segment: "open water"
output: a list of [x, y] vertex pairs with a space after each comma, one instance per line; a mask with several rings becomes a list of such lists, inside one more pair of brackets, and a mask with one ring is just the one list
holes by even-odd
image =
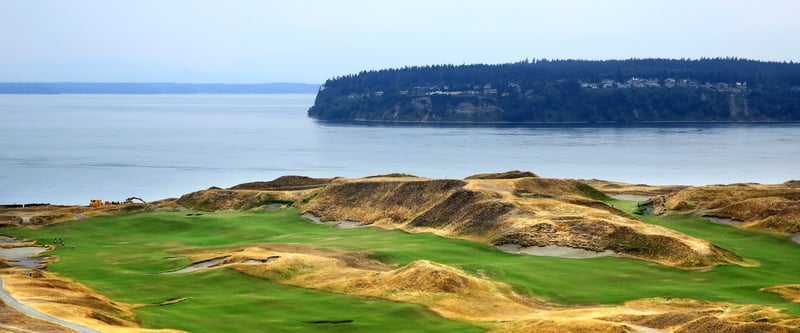
[[398, 172], [437, 178], [462, 178], [472, 174], [516, 169], [533, 171], [543, 177], [608, 179], [634, 183], [694, 185], [745, 182], [777, 183], [800, 178], [800, 124], [705, 124], [618, 126], [560, 125], [556, 126], [376, 125], [361, 125], [320, 122], [307, 118], [306, 111], [313, 103], [314, 95], [0, 95], [0, 204], [46, 202], [57, 204], [87, 204], [92, 197], [116, 202], [135, 195], [149, 201], [171, 197], [212, 186], [229, 187], [242, 182], [269, 180], [285, 175], [357, 177]]

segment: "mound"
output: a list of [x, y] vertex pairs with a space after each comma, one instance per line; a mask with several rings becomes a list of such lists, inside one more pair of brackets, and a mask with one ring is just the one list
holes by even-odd
[[[425, 260], [416, 261], [397, 268], [370, 259], [367, 253], [338, 251], [333, 249], [319, 249], [296, 245], [271, 244], [257, 247], [207, 250], [190, 255], [195, 262], [212, 258], [227, 257], [222, 265], [214, 268], [228, 267], [243, 273], [268, 279], [281, 283], [331, 292], [382, 298], [425, 305], [434, 311], [448, 318], [483, 321], [492, 320], [506, 320], [523, 317], [541, 308], [536, 301], [513, 294], [510, 287], [503, 284], [472, 276], [453, 267]], [[265, 258], [278, 258], [272, 261]]]
[[527, 171], [511, 170], [513, 171], [509, 171], [501, 173], [491, 173], [477, 174], [464, 178], [468, 180], [471, 179], [511, 179], [531, 177], [537, 177], [539, 176], [531, 172]]
[[414, 178], [388, 179], [341, 180], [333, 183], [321, 190], [307, 205], [303, 206], [303, 210], [320, 217], [324, 220], [347, 220], [360, 221], [365, 224], [380, 223], [386, 223], [390, 224], [406, 222], [423, 211], [427, 211], [440, 202], [447, 198], [451, 192], [461, 188], [467, 184], [463, 181], [457, 180], [430, 180]]
[[[23, 303], [43, 313], [81, 325], [104, 331], [149, 332], [180, 332], [172, 330], [150, 330], [140, 328], [137, 317], [133, 311], [134, 306], [115, 302], [80, 284], [48, 272], [23, 270], [5, 270], [2, 276], [5, 288], [13, 295]], [[32, 317], [23, 316], [23, 324], [31, 323]], [[3, 323], [13, 323], [14, 320], [4, 321]], [[52, 331], [57, 332], [62, 331], [57, 329]]]
[[789, 285], [784, 285], [768, 287], [760, 289], [760, 291], [772, 293], [777, 294], [786, 299], [793, 302], [800, 302], [800, 284], [791, 284]]
[[418, 177], [413, 175], [401, 173], [389, 173], [391, 174], [378, 175], [365, 177], [366, 179], [373, 178], [420, 178]]
[[237, 185], [230, 188], [232, 190], [298, 190], [316, 188], [321, 187], [331, 182], [331, 179], [327, 178], [313, 178], [302, 176], [295, 176], [292, 175], [288, 176], [282, 176], [271, 181], [246, 183]]
[[[800, 187], [790, 187], [785, 184], [777, 185], [743, 184], [719, 185], [697, 187], [690, 187], [666, 196], [665, 208], [669, 211], [673, 211], [681, 213], [692, 212], [699, 212], [704, 216], [726, 218], [744, 222], [740, 226], [747, 228], [791, 233], [800, 232]], [[656, 204], [656, 214], [663, 213], [663, 208]]]
[[514, 244], [524, 247], [557, 245], [599, 252], [611, 250], [623, 255], [655, 261], [667, 265], [686, 268], [702, 268], [728, 262], [737, 262], [741, 259], [731, 252], [704, 241], [661, 227], [641, 223], [595, 199], [606, 198], [602, 193], [578, 181], [527, 177], [511, 179], [433, 180], [413, 178], [397, 179], [340, 179], [321, 189], [313, 199], [301, 206], [303, 210], [327, 220], [349, 220], [390, 228], [398, 228], [414, 232], [433, 232], [439, 235], [481, 241], [495, 245]]
[[456, 293], [465, 294], [481, 288], [480, 284], [476, 278], [466, 276], [463, 272], [457, 271], [451, 267], [425, 260], [419, 260], [411, 263], [399, 269], [386, 273], [380, 277], [380, 283], [388, 287], [405, 291], [433, 292], [438, 293]]
[[113, 205], [98, 207], [45, 205], [20, 207], [3, 210], [2, 215], [0, 215], [0, 226], [19, 226], [21, 225], [38, 227], [93, 216], [110, 215], [118, 213], [153, 210], [158, 207], [152, 204], [140, 204]]
[[292, 205], [296, 202], [309, 196], [314, 190], [279, 190], [271, 191], [249, 190], [235, 190], [210, 189], [193, 192], [182, 196], [175, 202], [180, 205], [190, 209], [207, 211], [264, 209], [272, 205]]
[[601, 319], [635, 325], [672, 332], [797, 332], [796, 317], [782, 313], [783, 309], [757, 305], [742, 305], [718, 302], [710, 302], [685, 299], [673, 299], [654, 298], [625, 302], [627, 307], [637, 309], [639, 313], [610, 316]]
[[581, 182], [599, 190], [608, 195], [613, 196], [627, 195], [652, 197], [678, 191], [686, 187], [687, 186], [673, 185], [654, 186], [643, 184], [633, 184], [603, 180], [592, 179], [590, 180], [581, 180]]

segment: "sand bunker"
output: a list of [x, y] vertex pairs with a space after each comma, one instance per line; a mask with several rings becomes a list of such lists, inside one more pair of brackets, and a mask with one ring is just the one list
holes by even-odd
[[[17, 247], [0, 248], [0, 259], [4, 259], [8, 265], [32, 269], [37, 269], [46, 262], [44, 257], [34, 257], [40, 253], [50, 249], [46, 247], [36, 246], [15, 246]], [[9, 245], [19, 245], [24, 244], [23, 242], [4, 236], [0, 236], [0, 244]]]
[[505, 252], [517, 254], [524, 254], [540, 256], [545, 256], [575, 259], [579, 259], [600, 257], [615, 256], [615, 252], [611, 250], [607, 250], [600, 252], [591, 251], [582, 249], [567, 247], [553, 245], [524, 247], [514, 244], [503, 244], [495, 247]]
[[321, 218], [314, 215], [312, 213], [306, 212], [300, 216], [311, 221], [316, 224], [321, 224], [332, 225], [336, 229], [351, 229], [355, 228], [366, 227], [366, 225], [362, 225], [360, 222], [356, 221], [346, 220], [326, 221], [322, 221]]
[[0, 245], [5, 244], [15, 244], [20, 242], [12, 238], [5, 236], [0, 236]]
[[796, 233], [793, 233], [789, 235], [789, 238], [793, 241], [800, 244], [800, 232]]
[[609, 196], [611, 197], [618, 200], [633, 201], [643, 201], [641, 202], [647, 201], [652, 198], [649, 196], [642, 195], [626, 194], [615, 194]]
[[711, 216], [701, 216], [705, 219], [713, 223], [719, 224], [736, 226], [742, 224], [742, 221], [740, 221], [728, 218], [723, 218]]
[[203, 269], [210, 268], [214, 266], [219, 264], [230, 256], [224, 256], [216, 258], [197, 262], [190, 265], [184, 268], [172, 271], [165, 272], [160, 274], [168, 274], [187, 273], [194, 272]]
[[273, 255], [275, 256], [270, 256], [264, 259], [247, 259], [242, 262], [245, 264], [255, 264], [268, 263], [273, 262], [281, 258], [279, 257], [281, 256]]

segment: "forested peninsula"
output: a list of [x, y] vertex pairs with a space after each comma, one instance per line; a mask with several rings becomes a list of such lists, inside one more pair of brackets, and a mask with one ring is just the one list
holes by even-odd
[[343, 121], [410, 122], [611, 123], [661, 122], [800, 122], [800, 64], [789, 62], [766, 62], [733, 58], [693, 59], [639, 59], [598, 61], [576, 60], [529, 60], [505, 64], [441, 65], [367, 71], [330, 79], [320, 88], [314, 104], [308, 111], [309, 116], [319, 120]]

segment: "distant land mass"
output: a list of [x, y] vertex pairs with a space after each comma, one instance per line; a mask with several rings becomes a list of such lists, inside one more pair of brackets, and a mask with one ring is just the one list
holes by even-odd
[[640, 59], [593, 61], [583, 60], [537, 60], [503, 64], [442, 65], [366, 71], [327, 80], [318, 93], [314, 105], [307, 111], [310, 117], [321, 120], [338, 121], [409, 122], [590, 123], [685, 122], [800, 122], [800, 63], [784, 62], [767, 62], [734, 58], [704, 58], [695, 60], [678, 59]]
[[108, 83], [52, 82], [0, 82], [0, 94], [279, 94], [316, 93], [319, 88], [319, 84], [293, 83], [268, 83], [246, 84], [219, 84], [175, 83]]

